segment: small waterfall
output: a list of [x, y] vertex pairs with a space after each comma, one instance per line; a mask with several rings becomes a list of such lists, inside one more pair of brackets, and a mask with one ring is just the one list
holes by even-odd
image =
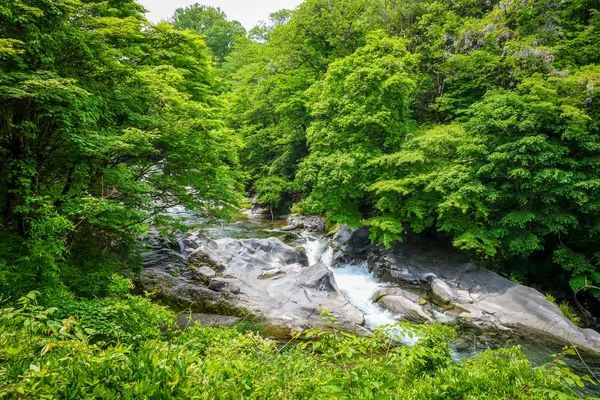
[[366, 327], [371, 328], [377, 328], [384, 325], [395, 324], [397, 320], [390, 311], [386, 310], [373, 301], [373, 298], [378, 291], [386, 286], [378, 281], [368, 272], [366, 263], [352, 265], [346, 265], [332, 270], [334, 274], [336, 282], [338, 286], [348, 301], [365, 314]]
[[330, 268], [333, 260], [333, 250], [330, 245], [329, 240], [322, 236], [317, 236], [305, 231], [303, 231], [300, 235], [302, 242], [302, 246], [306, 253], [310, 266], [320, 262]]
[[[323, 236], [317, 236], [308, 232], [302, 232], [301, 237], [310, 265], [320, 262], [330, 268], [334, 275], [337, 285], [344, 296], [349, 302], [364, 314], [366, 327], [373, 329], [379, 328], [383, 326], [392, 325], [398, 322], [400, 315], [396, 315], [373, 301], [373, 298], [377, 292], [387, 285], [378, 281], [368, 270], [366, 262], [355, 264], [346, 264], [332, 269], [333, 251], [329, 239]], [[402, 328], [395, 327], [390, 329], [388, 333], [406, 344], [414, 344], [418, 338], [409, 338]]]

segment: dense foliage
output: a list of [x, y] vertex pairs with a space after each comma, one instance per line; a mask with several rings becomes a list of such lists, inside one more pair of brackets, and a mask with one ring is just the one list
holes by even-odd
[[[173, 204], [222, 218], [236, 212], [245, 185], [275, 212], [278, 208], [325, 215], [330, 222], [370, 226], [373, 237], [389, 247], [409, 231], [449, 239], [469, 255], [518, 279], [550, 284], [555, 288], [568, 281], [573, 292], [600, 284], [600, 171], [600, 67], [599, 0], [407, 0], [307, 0], [296, 10], [282, 10], [248, 32], [219, 9], [198, 4], [177, 10], [170, 23], [149, 24], [135, 0], [0, 0], [0, 303], [0, 398], [122, 398], [289, 399], [293, 398], [412, 399], [579, 399], [574, 389], [590, 378], [573, 375], [559, 358], [535, 370], [518, 348], [486, 352], [469, 360], [454, 361], [449, 347], [455, 332], [443, 326], [402, 327], [420, 337], [414, 346], [401, 346], [384, 330], [368, 339], [337, 331], [309, 331], [285, 345], [260, 337], [249, 322], [229, 329], [194, 327], [184, 332], [175, 329], [173, 312], [130, 294], [134, 284], [123, 276], [141, 269], [140, 235], [150, 227], [165, 228], [180, 226], [163, 214]], [[566, 303], [560, 303], [566, 314], [573, 314]]]
[[[173, 320], [169, 312], [140, 298], [112, 299], [110, 304], [67, 300], [62, 307], [45, 309], [37, 304], [33, 293], [22, 299], [19, 307], [0, 309], [0, 398], [46, 398], [87, 399], [129, 398], [266, 399], [424, 399], [562, 399], [581, 398], [570, 387], [584, 385], [584, 381], [568, 371], [559, 358], [545, 367], [534, 369], [518, 348], [486, 352], [470, 360], [452, 361], [448, 341], [454, 333], [447, 327], [411, 327], [421, 337], [415, 346], [397, 345], [381, 333], [373, 338], [361, 338], [340, 332], [306, 332], [304, 338], [319, 336], [319, 341], [290, 342], [283, 347], [252, 332], [242, 333], [243, 329], [227, 328], [193, 327], [182, 333], [156, 330], [157, 322], [169, 327]], [[106, 329], [106, 315], [112, 315], [113, 327]], [[68, 306], [76, 313], [64, 313]]]
[[228, 21], [226, 15], [218, 8], [196, 4], [185, 8], [180, 8], [175, 11], [172, 22], [175, 28], [181, 30], [189, 30], [195, 33], [203, 35], [206, 43], [214, 60], [219, 63], [223, 61], [231, 52], [236, 41], [246, 36], [246, 31], [242, 25], [236, 21]]
[[[113, 271], [138, 267], [135, 235], [145, 231], [149, 222], [160, 223], [157, 218], [166, 207], [175, 204], [222, 215], [234, 210], [239, 196], [239, 179], [236, 170], [238, 142], [219, 120], [219, 104], [214, 95], [213, 72], [203, 39], [188, 31], [178, 31], [168, 24], [151, 25], [143, 18], [143, 9], [132, 0], [112, 0], [107, 2], [63, 0], [4, 1], [0, 1], [0, 183], [2, 220], [0, 227], [0, 292], [6, 295], [17, 295], [41, 287], [51, 287], [59, 279], [76, 292], [87, 295], [103, 295]], [[83, 288], [91, 283], [96, 287]]]
[[567, 282], [574, 292], [600, 283], [600, 254], [596, 248], [600, 238], [600, 70], [598, 66], [600, 5], [596, 0], [572, 1], [545, 0], [541, 1], [430, 1], [306, 0], [282, 25], [276, 17], [258, 42], [239, 43], [223, 67], [233, 91], [225, 96], [229, 106], [228, 124], [242, 135], [247, 146], [240, 156], [260, 200], [279, 206], [294, 203], [297, 211], [326, 215], [333, 222], [370, 226], [373, 237], [390, 246], [409, 231], [447, 238], [478, 261], [496, 268], [518, 280], [556, 288]]

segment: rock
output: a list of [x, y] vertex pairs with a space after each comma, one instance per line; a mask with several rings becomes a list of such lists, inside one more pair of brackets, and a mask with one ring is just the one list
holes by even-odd
[[399, 296], [407, 298], [410, 301], [419, 304], [423, 298], [419, 294], [408, 291], [398, 287], [387, 287], [380, 290], [374, 295], [373, 300], [374, 302], [378, 302], [382, 298], [385, 296]]
[[[339, 328], [368, 335], [368, 331], [361, 326], [364, 322], [364, 315], [349, 303], [339, 291], [333, 275], [325, 265], [319, 263], [307, 268], [308, 260], [305, 254], [275, 238], [263, 239], [222, 239], [214, 241], [199, 233], [187, 235], [179, 240], [181, 255], [175, 252], [177, 264], [186, 273], [176, 276], [166, 271], [172, 263], [168, 258], [164, 264], [155, 253], [164, 254], [165, 249], [156, 247], [146, 255], [149, 267], [144, 269], [138, 284], [141, 289], [155, 292], [155, 298], [201, 313], [236, 315], [251, 315], [261, 319], [266, 326], [276, 327], [270, 330], [289, 333], [310, 327], [329, 328], [320, 318], [320, 308], [330, 309], [339, 323]], [[207, 288], [197, 283], [197, 278], [209, 284]], [[220, 277], [216, 277], [215, 271], [219, 272]], [[168, 252], [170, 258], [174, 253]]]
[[251, 208], [244, 211], [244, 215], [245, 213], [249, 219], [260, 219], [271, 216], [269, 207], [264, 203], [263, 203], [258, 200], [258, 195], [251, 199]]
[[398, 288], [384, 288], [377, 293], [374, 297], [374, 300], [386, 308], [393, 312], [401, 314], [405, 320], [420, 323], [424, 321], [433, 322], [432, 315], [423, 308], [420, 304], [423, 300], [422, 297], [414, 293]]
[[234, 294], [236, 295], [240, 293], [240, 288], [238, 282], [232, 279], [218, 278], [214, 278], [210, 280], [208, 288], [217, 292]]
[[143, 263], [143, 267], [148, 268], [159, 266], [166, 269], [173, 270], [178, 270], [183, 268], [186, 263], [186, 259], [180, 254], [173, 250], [167, 248], [163, 248], [152, 252], [144, 253], [143, 254], [144, 259]]
[[303, 284], [303, 286], [309, 288], [313, 288], [319, 291], [331, 292], [334, 293], [339, 291], [335, 282], [333, 274], [324, 264], [318, 263], [312, 268], [316, 272], [312, 272], [310, 276]]
[[216, 272], [212, 269], [209, 267], [200, 267], [194, 271], [194, 277], [200, 281], [208, 283], [211, 279], [216, 277]]
[[443, 300], [451, 303], [458, 304], [473, 303], [474, 301], [470, 296], [469, 292], [458, 288], [452, 289], [450, 285], [443, 280], [436, 277], [432, 279], [428, 276], [427, 279], [429, 280], [431, 289], [433, 293]]
[[195, 284], [183, 277], [175, 277], [160, 268], [149, 268], [142, 270], [141, 276], [137, 282], [140, 287], [146, 291], [152, 293], [152, 297], [157, 300], [173, 305], [181, 309], [187, 309], [198, 312], [206, 312], [222, 314], [237, 314], [248, 315], [249, 313], [242, 307], [235, 303], [230, 301], [222, 296], [217, 292], [203, 286]]
[[280, 229], [285, 230], [291, 230], [304, 229], [310, 231], [316, 231], [323, 232], [326, 230], [326, 226], [325, 222], [323, 218], [319, 216], [306, 216], [299, 214], [293, 214], [287, 217], [287, 225]]
[[371, 246], [370, 237], [369, 239], [370, 234], [367, 228], [350, 229], [347, 225], [343, 224], [339, 228], [332, 240], [332, 243], [334, 247], [344, 253], [354, 253], [362, 251]]
[[258, 277], [258, 279], [268, 279], [275, 278], [277, 277], [285, 274], [285, 272], [280, 269], [274, 268], [276, 269], [268, 270], [263, 270]]
[[226, 316], [213, 314], [195, 313], [184, 313], [178, 317], [177, 322], [177, 326], [183, 330], [195, 324], [199, 324], [202, 326], [233, 326], [237, 324], [242, 321], [242, 318], [233, 316]]

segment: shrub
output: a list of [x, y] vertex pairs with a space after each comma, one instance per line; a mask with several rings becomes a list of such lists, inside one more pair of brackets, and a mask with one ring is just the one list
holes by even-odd
[[[401, 346], [382, 331], [372, 338], [363, 338], [339, 331], [309, 331], [283, 346], [253, 332], [241, 333], [235, 328], [193, 327], [176, 335], [163, 334], [149, 327], [171, 317], [161, 307], [152, 306], [147, 299], [131, 297], [114, 301], [113, 308], [117, 308], [116, 320], [123, 324], [125, 316], [135, 319], [146, 335], [119, 334], [111, 343], [97, 343], [98, 332], [107, 328], [102, 325], [91, 327], [93, 311], [97, 306], [89, 301], [71, 303], [89, 306], [77, 319], [63, 309], [44, 308], [36, 304], [36, 293], [21, 299], [20, 307], [0, 309], [0, 398], [51, 398], [82, 399], [144, 398], [163, 399], [349, 399], [568, 399], [578, 397], [566, 384], [582, 386], [584, 380], [571, 373], [558, 357], [548, 366], [534, 369], [519, 348], [488, 351], [479, 356], [457, 362], [452, 359], [448, 340], [453, 334], [452, 329], [442, 326], [393, 326], [419, 338], [415, 346]], [[106, 309], [97, 315], [110, 315]], [[106, 324], [117, 324], [109, 319]]]

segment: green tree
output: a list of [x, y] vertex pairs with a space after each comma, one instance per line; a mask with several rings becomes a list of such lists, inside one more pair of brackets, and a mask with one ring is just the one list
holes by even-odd
[[365, 192], [373, 178], [366, 165], [370, 159], [396, 149], [405, 135], [414, 128], [409, 109], [415, 83], [408, 73], [417, 60], [408, 54], [405, 40], [387, 37], [381, 32], [369, 36], [366, 46], [360, 48], [353, 54], [331, 64], [323, 80], [314, 84], [307, 94], [309, 98], [309, 110], [314, 121], [308, 129], [307, 136], [311, 153], [302, 163], [297, 179], [306, 189], [309, 197], [301, 204], [307, 212], [323, 213], [336, 222], [358, 224], [361, 218], [361, 208], [367, 200]]
[[[169, 24], [148, 25], [134, 0], [114, 2], [52, 1], [5, 2], [0, 9], [0, 26], [2, 69], [0, 73], [0, 188], [5, 197], [0, 200], [4, 231], [23, 240], [26, 251], [16, 252], [0, 267], [7, 273], [29, 275], [32, 286], [55, 276], [62, 264], [78, 257], [77, 250], [92, 248], [98, 259], [85, 252], [86, 267], [101, 268], [105, 259], [123, 253], [123, 246], [135, 244], [134, 236], [170, 205], [178, 204], [221, 215], [233, 211], [238, 198], [239, 180], [232, 170], [237, 161], [237, 141], [220, 123], [212, 88], [213, 74], [202, 38], [190, 32], [178, 32]], [[127, 262], [109, 262], [111, 269], [126, 267]]]
[[246, 29], [237, 21], [228, 21], [225, 13], [218, 8], [202, 5], [196, 4], [183, 8], [176, 9], [172, 19], [174, 27], [181, 30], [188, 29], [195, 33], [204, 35], [206, 43], [218, 64], [223, 62], [233, 49], [236, 40], [246, 35]]

